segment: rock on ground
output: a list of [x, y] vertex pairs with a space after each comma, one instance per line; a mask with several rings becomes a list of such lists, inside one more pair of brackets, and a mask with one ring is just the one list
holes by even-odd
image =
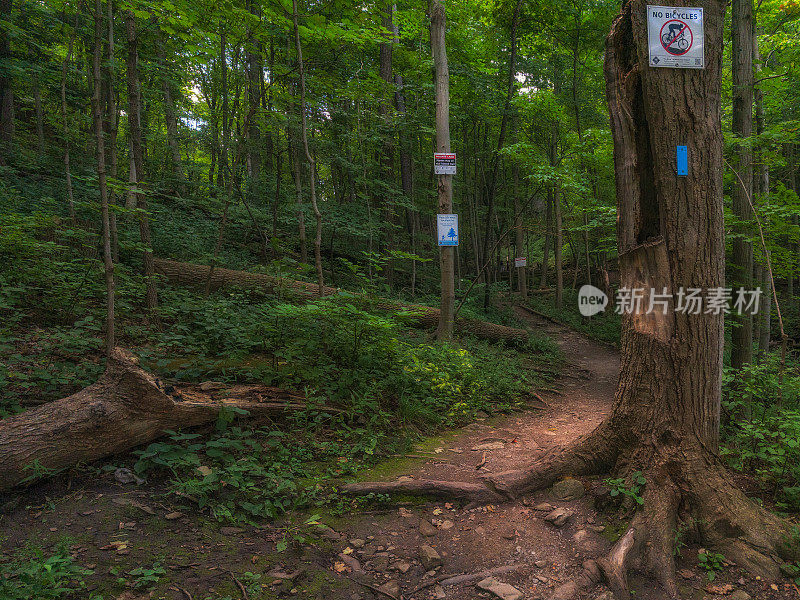
[[431, 570], [438, 566], [442, 566], [442, 559], [438, 552], [432, 547], [429, 545], [425, 544], [420, 547], [419, 555], [421, 563], [426, 570]]
[[499, 581], [493, 577], [489, 577], [482, 580], [476, 584], [478, 588], [488, 592], [503, 600], [520, 600], [523, 595], [518, 589], [508, 584]]
[[566, 478], [554, 484], [552, 488], [552, 493], [554, 497], [560, 500], [573, 500], [581, 498], [585, 493], [585, 489], [582, 483], [578, 480], [571, 478]]

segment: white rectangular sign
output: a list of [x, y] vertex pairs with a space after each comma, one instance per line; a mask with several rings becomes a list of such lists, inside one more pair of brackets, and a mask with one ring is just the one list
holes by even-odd
[[458, 214], [437, 214], [437, 237], [439, 246], [459, 246], [458, 221]]
[[436, 175], [452, 175], [456, 174], [456, 153], [434, 153], [434, 170]]
[[527, 262], [526, 257], [519, 257], [515, 258], [515, 267], [518, 268], [525, 267], [527, 266]]
[[651, 67], [661, 67], [703, 69], [705, 65], [704, 58], [704, 35], [703, 8], [673, 7], [647, 5], [648, 44], [649, 48], [649, 63]]

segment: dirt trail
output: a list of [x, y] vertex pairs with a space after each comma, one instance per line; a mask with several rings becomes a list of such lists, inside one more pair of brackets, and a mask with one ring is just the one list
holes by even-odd
[[[517, 502], [468, 510], [443, 502], [414, 506], [350, 521], [346, 537], [367, 543], [349, 555], [358, 559], [368, 580], [377, 586], [393, 580], [399, 583], [404, 598], [434, 598], [463, 599], [479, 597], [474, 582], [413, 592], [418, 585], [434, 579], [418, 561], [423, 543], [431, 546], [441, 555], [443, 564], [436, 573], [473, 573], [505, 565], [524, 564], [517, 572], [498, 575], [497, 579], [514, 585], [528, 598], [549, 598], [558, 586], [582, 572], [582, 561], [611, 548], [588, 495], [573, 501], [555, 500], [545, 492]], [[565, 444], [596, 427], [611, 410], [619, 364], [618, 353], [575, 332], [532, 315], [518, 308], [516, 314], [533, 328], [546, 332], [561, 346], [566, 362], [560, 393], [538, 392], [548, 405], [544, 410], [532, 410], [495, 420], [473, 423], [433, 450], [433, 456], [402, 475], [419, 478], [478, 482], [481, 474], [523, 467], [551, 448]], [[557, 528], [542, 519], [548, 513], [535, 507], [544, 501], [576, 513], [563, 528]], [[593, 598], [604, 592], [599, 586], [584, 597]], [[406, 564], [391, 567], [397, 560], [413, 565], [403, 574]], [[485, 457], [485, 465], [476, 470]]]

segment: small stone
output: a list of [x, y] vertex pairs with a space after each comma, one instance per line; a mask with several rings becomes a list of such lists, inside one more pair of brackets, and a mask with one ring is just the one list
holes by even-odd
[[710, 584], [706, 585], [704, 589], [708, 592], [712, 594], [719, 595], [728, 595], [734, 590], [734, 586], [726, 583], [727, 584]]
[[177, 512], [171, 512], [165, 515], [165, 519], [168, 520], [176, 520], [184, 516], [184, 514], [176, 511]]
[[432, 547], [429, 545], [425, 544], [420, 547], [419, 553], [420, 555], [420, 560], [423, 566], [427, 570], [431, 570], [438, 566], [442, 566], [442, 559], [438, 552]]
[[434, 598], [438, 600], [442, 600], [446, 598], [446, 594], [443, 587], [440, 585], [436, 585], [434, 588]]
[[537, 504], [538, 505], [534, 506], [534, 510], [541, 511], [546, 511], [550, 512], [555, 508], [549, 503], [545, 502]]
[[606, 527], [602, 525], [587, 525], [587, 529], [597, 533], [601, 533], [605, 531]]
[[569, 581], [562, 584], [556, 588], [550, 598], [550, 600], [571, 600], [577, 597], [579, 593], [578, 587], [574, 581]]
[[360, 562], [355, 557], [340, 552], [338, 556], [342, 562], [354, 572], [361, 572], [362, 568]]
[[451, 529], [454, 525], [453, 521], [451, 520], [443, 520], [439, 525], [439, 529], [446, 530], [447, 530]]
[[349, 540], [349, 544], [355, 549], [359, 549], [363, 548], [365, 544], [365, 540], [356, 538]]
[[505, 447], [505, 443], [500, 441], [491, 442], [480, 444], [472, 448], [473, 451], [483, 451], [503, 449]]
[[581, 498], [585, 493], [585, 489], [583, 485], [578, 479], [566, 478], [554, 484], [552, 488], [552, 493], [554, 497], [560, 500], [573, 500]]
[[410, 518], [414, 516], [412, 511], [409, 510], [404, 507], [400, 507], [398, 513], [399, 511], [400, 516], [404, 518]]
[[541, 575], [536, 575], [535, 578], [540, 582], [545, 584], [549, 582], [549, 578], [545, 576]]
[[606, 590], [593, 599], [596, 600], [615, 600], [614, 596], [612, 592], [608, 590]]
[[391, 564], [390, 568], [403, 574], [405, 574], [411, 568], [411, 564], [408, 562], [403, 560], [399, 560]]
[[399, 581], [395, 580], [391, 580], [377, 588], [382, 592], [396, 598], [399, 597], [400, 591], [400, 586]]
[[733, 591], [728, 598], [730, 600], [751, 600], [751, 596], [745, 591], [740, 589], [736, 589], [738, 590]]
[[125, 484], [132, 484], [141, 485], [146, 481], [140, 477], [139, 477], [128, 468], [117, 468], [114, 472], [114, 476], [116, 480], [120, 483]]
[[420, 522], [419, 531], [422, 536], [427, 537], [431, 537], [436, 535], [437, 531], [436, 527], [433, 526], [429, 520], [423, 518]]
[[373, 559], [371, 566], [373, 570], [377, 571], [382, 572], [387, 570], [389, 566], [389, 560], [388, 556], [381, 556]]
[[547, 565], [547, 561], [545, 560], [538, 560], [534, 562], [534, 565], [538, 568], [545, 568]]
[[476, 586], [480, 589], [488, 592], [503, 600], [520, 600], [523, 596], [522, 592], [509, 584], [503, 583], [492, 577], [489, 577], [477, 583]]
[[557, 508], [544, 517], [544, 520], [559, 528], [564, 526], [571, 517], [573, 516], [574, 512], [568, 509], [561, 508]]

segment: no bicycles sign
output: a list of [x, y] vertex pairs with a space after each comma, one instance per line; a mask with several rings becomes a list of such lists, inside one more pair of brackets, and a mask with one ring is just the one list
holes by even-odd
[[655, 6], [647, 5], [647, 13], [649, 60], [651, 67], [689, 68], [698, 69], [704, 68], [704, 47], [703, 8], [673, 7]]

